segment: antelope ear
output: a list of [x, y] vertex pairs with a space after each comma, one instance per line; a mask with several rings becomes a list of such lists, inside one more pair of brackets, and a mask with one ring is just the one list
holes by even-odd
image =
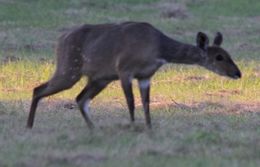
[[199, 32], [197, 34], [197, 40], [196, 38], [197, 46], [198, 47], [205, 51], [207, 50], [209, 43], [209, 38], [208, 37], [205, 33]]
[[223, 37], [221, 33], [219, 32], [217, 32], [215, 36], [215, 38], [213, 44], [213, 45], [220, 46], [221, 45], [223, 41]]

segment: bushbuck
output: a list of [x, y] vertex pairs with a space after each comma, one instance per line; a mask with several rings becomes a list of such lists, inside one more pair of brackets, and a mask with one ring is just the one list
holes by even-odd
[[232, 60], [228, 52], [221, 48], [221, 44], [223, 40], [222, 34], [219, 31], [216, 35], [212, 45], [210, 47], [208, 36], [204, 33], [198, 31], [196, 39], [196, 45], [191, 45], [177, 41], [169, 37], [148, 23], [138, 22], [126, 22], [118, 24], [102, 24], [94, 25], [86, 24], [72, 29], [65, 33], [59, 38], [57, 46], [57, 65], [56, 70], [52, 78], [47, 82], [39, 86], [34, 89], [27, 127], [32, 128], [38, 102], [43, 98], [72, 87], [83, 76], [88, 76], [88, 82], [76, 99], [79, 109], [89, 128], [93, 128], [93, 124], [89, 117], [89, 102], [108, 85], [112, 81], [119, 79], [125, 96], [130, 115], [131, 123], [135, 120], [134, 112], [135, 108], [132, 87], [132, 80], [137, 78], [145, 115], [146, 127], [151, 128], [151, 121], [149, 108], [150, 88], [150, 79], [161, 66], [166, 63], [193, 64], [201, 66], [220, 75], [227, 76], [236, 79], [241, 78], [241, 73], [237, 66]]

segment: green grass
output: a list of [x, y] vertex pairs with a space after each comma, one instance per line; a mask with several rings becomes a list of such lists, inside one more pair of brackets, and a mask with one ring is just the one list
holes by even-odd
[[[240, 80], [233, 80], [223, 77], [221, 77], [209, 72], [202, 68], [196, 67], [187, 67], [179, 65], [177, 66], [167, 66], [159, 71], [154, 77], [152, 81], [152, 96], [168, 99], [174, 99], [177, 101], [184, 103], [190, 103], [204, 101], [209, 99], [216, 101], [230, 100], [234, 102], [243, 102], [245, 103], [260, 102], [260, 91], [259, 89], [260, 85], [259, 74], [256, 68], [257, 64], [254, 61], [245, 63], [241, 61], [239, 65], [243, 73], [243, 78]], [[54, 64], [50, 62], [42, 62], [26, 60], [27, 61], [20, 61], [16, 63], [8, 63], [1, 67], [0, 70], [1, 83], [0, 88], [1, 91], [0, 98], [6, 100], [18, 100], [22, 99], [27, 100], [31, 98], [32, 88], [46, 81], [50, 78], [55, 68]], [[114, 82], [97, 97], [101, 99], [111, 99], [118, 97], [123, 97], [123, 96], [119, 82]], [[83, 88], [86, 83], [86, 79], [82, 77], [82, 80], [71, 89], [58, 94], [52, 97], [63, 99], [73, 99]], [[135, 94], [138, 94], [138, 90], [135, 82]]]
[[[187, 5], [189, 6], [194, 13], [200, 15], [198, 16], [202, 16], [199, 14], [203, 13], [208, 14], [203, 16], [211, 16], [213, 17], [217, 15], [231, 17], [255, 16], [259, 16], [260, 11], [259, 10], [260, 6], [260, 2], [259, 1], [251, 0], [246, 1], [242, 0], [235, 0], [237, 1], [232, 0], [228, 1], [224, 0], [211, 0], [207, 1], [205, 0], [201, 1], [193, 2], [195, 1], [188, 1]], [[227, 9], [228, 6], [228, 11]]]
[[[260, 4], [258, 0], [245, 1], [241, 0], [226, 1], [222, 0], [188, 0], [182, 1], [152, 0], [88, 0], [58, 1], [44, 0], [35, 1], [25, 0], [16, 0], [12, 1], [2, 0], [0, 4], [0, 146], [0, 166], [57, 166], [167, 166], [253, 166], [259, 166], [260, 162], [260, 130], [259, 126], [260, 118], [260, 63], [259, 50]], [[223, 47], [228, 50], [241, 69], [244, 78], [237, 80], [232, 80], [219, 76], [196, 66], [166, 65], [157, 72], [152, 81], [151, 108], [153, 127], [151, 131], [145, 129], [139, 93], [134, 81], [137, 110], [137, 123], [131, 127], [128, 120], [129, 116], [123, 94], [117, 81], [113, 83], [92, 101], [92, 119], [97, 128], [92, 132], [88, 130], [73, 100], [84, 86], [86, 82], [84, 78], [71, 89], [45, 99], [39, 105], [36, 116], [35, 127], [31, 130], [25, 129], [32, 91], [34, 87], [48, 80], [51, 76], [55, 68], [54, 61], [54, 47], [57, 38], [66, 27], [87, 23], [121, 22], [130, 20], [149, 22], [170, 36], [184, 42], [195, 43], [195, 36], [198, 31], [203, 31], [209, 34], [211, 43], [215, 32], [220, 31], [224, 34], [224, 40]], [[162, 14], [171, 3], [175, 6], [181, 6], [179, 12], [183, 12], [187, 17], [166, 18]]]
[[[128, 125], [128, 114], [125, 107], [121, 108], [105, 107], [109, 104], [102, 104], [94, 103], [92, 108], [96, 110], [93, 114], [93, 119], [96, 125], [96, 129], [92, 132], [88, 131], [86, 126], [77, 109], [64, 109], [60, 103], [56, 104], [48, 101], [37, 115], [34, 129], [30, 130], [24, 128], [26, 117], [26, 108], [22, 103], [18, 104], [13, 104], [13, 109], [6, 104], [3, 104], [7, 109], [5, 114], [1, 113], [1, 138], [0, 142], [1, 150], [0, 162], [9, 166], [29, 166], [34, 163], [40, 166], [118, 166], [171, 166], [173, 163], [179, 166], [256, 166], [259, 162], [259, 130], [258, 123], [260, 119], [258, 115], [247, 112], [242, 114], [218, 114], [212, 111], [210, 106], [201, 107], [198, 111], [193, 112], [179, 108], [171, 107], [168, 113], [160, 109], [154, 109], [153, 114], [153, 130], [150, 131], [144, 128], [144, 121], [140, 110], [137, 111], [137, 122], [135, 126]], [[218, 111], [222, 108], [214, 106]], [[47, 108], [48, 112], [44, 112]]]

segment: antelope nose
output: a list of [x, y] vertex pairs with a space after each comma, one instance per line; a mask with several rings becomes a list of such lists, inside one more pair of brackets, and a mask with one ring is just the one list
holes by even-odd
[[238, 70], [235, 74], [235, 78], [241, 78], [242, 76], [241, 72], [239, 71]]

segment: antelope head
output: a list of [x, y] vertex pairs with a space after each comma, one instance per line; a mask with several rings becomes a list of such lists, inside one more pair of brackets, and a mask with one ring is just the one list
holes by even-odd
[[209, 46], [209, 39], [207, 35], [201, 32], [198, 32], [197, 37], [197, 47], [201, 48], [201, 53], [200, 53], [203, 58], [199, 65], [200, 65], [211, 71], [220, 75], [229, 77], [235, 79], [240, 79], [242, 75], [239, 69], [232, 59], [228, 52], [221, 47], [221, 45], [223, 41], [223, 37], [221, 33], [217, 31], [215, 38], [213, 42], [213, 45]]

